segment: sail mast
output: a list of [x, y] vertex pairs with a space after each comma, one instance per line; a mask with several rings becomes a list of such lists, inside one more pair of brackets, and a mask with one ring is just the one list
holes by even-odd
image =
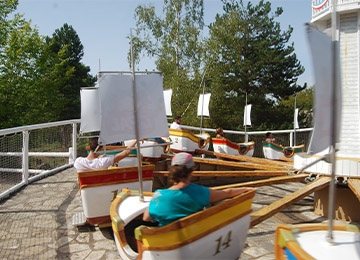
[[332, 4], [331, 22], [332, 26], [332, 40], [333, 70], [332, 89], [333, 87], [332, 95], [333, 102], [332, 113], [333, 119], [332, 117], [331, 138], [331, 161], [332, 165], [331, 180], [329, 190], [328, 220], [329, 222], [327, 240], [329, 243], [333, 244], [334, 240], [333, 235], [333, 223], [334, 213], [335, 191], [335, 182], [336, 160], [336, 154], [335, 147], [337, 138], [336, 134], [337, 134], [336, 128], [337, 122], [336, 123], [337, 117], [337, 110], [336, 112], [337, 104], [337, 95], [336, 97], [337, 89], [337, 80], [338, 78], [336, 65], [337, 63], [336, 35], [337, 16], [336, 13], [336, 0], [332, 0]]
[[200, 134], [202, 134], [202, 130], [203, 116], [204, 101], [205, 91], [205, 81], [203, 84], [202, 99], [201, 115], [200, 128]]
[[200, 127], [200, 134], [202, 134], [202, 130], [203, 114], [204, 101], [205, 91], [205, 84], [204, 79], [206, 72], [206, 68], [204, 71], [200, 85], [200, 87], [203, 82], [202, 100], [201, 116]]
[[138, 167], [139, 185], [139, 189], [140, 195], [139, 197], [142, 202], [144, 201], [143, 191], [142, 178], [142, 166], [140, 148], [139, 136], [138, 117], [137, 106], [136, 85], [135, 69], [134, 64], [133, 50], [132, 37], [132, 30], [130, 29], [131, 56], [131, 62], [132, 76], [133, 96], [134, 109], [135, 127], [135, 131], [137, 143], [137, 149]]
[[246, 98], [245, 111], [244, 115], [245, 113], [245, 119], [244, 117], [245, 125], [245, 142], [248, 142], [247, 129], [247, 93], [245, 90]]
[[297, 95], [295, 94], [294, 110], [294, 141], [293, 146], [296, 146], [296, 129], [297, 125], [296, 127], [297, 122], [297, 118], [296, 103], [296, 99]]

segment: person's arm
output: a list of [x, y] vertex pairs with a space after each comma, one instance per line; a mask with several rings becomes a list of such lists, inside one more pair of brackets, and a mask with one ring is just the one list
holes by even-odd
[[209, 188], [210, 194], [210, 203], [214, 203], [225, 199], [233, 197], [245, 192], [246, 191], [251, 190], [248, 188], [230, 188], [222, 190], [216, 190]]
[[146, 209], [143, 214], [143, 220], [146, 221], [151, 221], [152, 218], [149, 213], [149, 208], [146, 208]]
[[[130, 154], [132, 150], [125, 150], [119, 153], [114, 156], [114, 162], [112, 163], [116, 163], [129, 155], [130, 155]], [[135, 140], [127, 147], [129, 148], [134, 147], [136, 143], [136, 140]]]

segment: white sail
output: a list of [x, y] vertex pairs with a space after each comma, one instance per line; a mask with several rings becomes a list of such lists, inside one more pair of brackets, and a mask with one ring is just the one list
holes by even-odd
[[299, 128], [298, 120], [298, 116], [299, 110], [297, 107], [294, 112], [294, 128], [297, 129]]
[[80, 90], [81, 106], [81, 118], [80, 133], [87, 133], [96, 131], [100, 131], [100, 126], [101, 122], [100, 117], [100, 109], [99, 88], [83, 88]]
[[212, 93], [209, 93], [205, 94], [200, 94], [198, 104], [197, 114], [198, 116], [202, 116], [209, 117], [210, 116], [209, 111], [209, 105], [211, 94]]
[[[116, 75], [104, 74], [100, 83], [101, 121], [100, 142], [106, 144], [136, 138], [136, 130], [134, 110], [133, 88], [132, 75]], [[164, 98], [163, 91], [162, 76], [158, 74], [151, 74], [147, 75], [135, 75], [136, 82], [137, 104], [139, 138], [166, 137], [169, 133], [165, 111]]]
[[244, 111], [244, 124], [242, 125], [247, 126], [251, 126], [251, 109], [252, 105], [250, 104], [249, 104], [245, 106]]
[[[315, 77], [315, 96], [314, 119], [315, 117], [314, 129], [309, 148], [309, 153], [312, 154], [318, 153], [328, 148], [332, 143], [332, 135], [331, 129], [333, 129], [333, 111], [335, 104], [333, 104], [333, 79], [334, 71], [333, 67], [332, 42], [329, 36], [321, 32], [310, 27], [308, 27], [308, 35], [314, 67]], [[338, 134], [340, 130], [341, 101], [340, 84], [337, 84], [336, 94], [337, 98], [336, 103], [336, 120], [337, 124], [334, 129]], [[339, 66], [337, 66], [336, 75], [340, 75]]]
[[171, 103], [172, 93], [172, 89], [168, 89], [163, 91], [165, 106], [166, 115], [168, 116], [172, 116]]

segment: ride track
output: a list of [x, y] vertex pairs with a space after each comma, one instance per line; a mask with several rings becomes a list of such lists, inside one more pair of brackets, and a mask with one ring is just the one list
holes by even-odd
[[[303, 182], [306, 180], [313, 180], [302, 188], [256, 211], [251, 213], [251, 222], [250, 227], [253, 227], [289, 207], [312, 193], [328, 187], [330, 183], [330, 177], [319, 174], [315, 174], [307, 172], [300, 172], [293, 168], [293, 164], [291, 159], [273, 160], [244, 156], [236, 156], [213, 152], [212, 151], [196, 150], [196, 154], [204, 154], [220, 158], [219, 160], [207, 159], [194, 157], [194, 161], [198, 164], [202, 165], [206, 164], [218, 167], [231, 167], [231, 170], [195, 170], [192, 175], [199, 178], [204, 177], [224, 178], [229, 177], [246, 177], [263, 178], [261, 179], [210, 187], [213, 189], [219, 190], [228, 188], [245, 187], [258, 187], [291, 182]], [[346, 180], [350, 189], [360, 201], [360, 179], [353, 178]], [[165, 177], [169, 175], [166, 170], [156, 170], [155, 167], [154, 176], [161, 177]], [[207, 180], [209, 185], [219, 183], [215, 180]], [[163, 155], [163, 158], [171, 158], [171, 155]], [[234, 168], [239, 168], [239, 170], [234, 170]]]

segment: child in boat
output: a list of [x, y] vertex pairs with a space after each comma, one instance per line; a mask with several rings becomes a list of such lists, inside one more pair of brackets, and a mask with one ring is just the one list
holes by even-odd
[[211, 203], [214, 203], [240, 194], [250, 189], [247, 188], [232, 188], [221, 190], [215, 190], [199, 185], [190, 182], [190, 181], [195, 164], [191, 154], [183, 152], [175, 155], [172, 160], [169, 172], [169, 176], [173, 184], [170, 188], [155, 191], [155, 192], [148, 208], [144, 213], [143, 218], [144, 221], [156, 220], [155, 221], [159, 222], [159, 226], [164, 226], [178, 219], [192, 214], [202, 210]]
[[267, 132], [266, 135], [266, 140], [265, 141], [271, 142], [275, 143], [275, 139], [272, 134], [271, 132]]
[[224, 139], [223, 133], [224, 135], [223, 130], [223, 128], [219, 127], [221, 128], [217, 128], [216, 131], [216, 138], [223, 139]]
[[181, 116], [176, 116], [174, 121], [170, 126], [171, 129], [176, 129], [181, 130], [181, 124], [180, 126], [182, 118]]
[[[95, 153], [96, 149], [97, 150], [103, 149], [98, 143], [98, 137], [94, 137], [89, 139], [90, 150], [89, 154], [86, 158], [82, 157], [78, 157], [74, 162], [74, 166], [78, 172], [95, 170], [100, 169], [108, 169], [108, 167], [128, 156], [131, 152], [131, 150], [125, 150], [115, 155], [100, 155], [99, 153]], [[135, 140], [127, 147], [129, 148], [135, 146], [137, 140]]]

